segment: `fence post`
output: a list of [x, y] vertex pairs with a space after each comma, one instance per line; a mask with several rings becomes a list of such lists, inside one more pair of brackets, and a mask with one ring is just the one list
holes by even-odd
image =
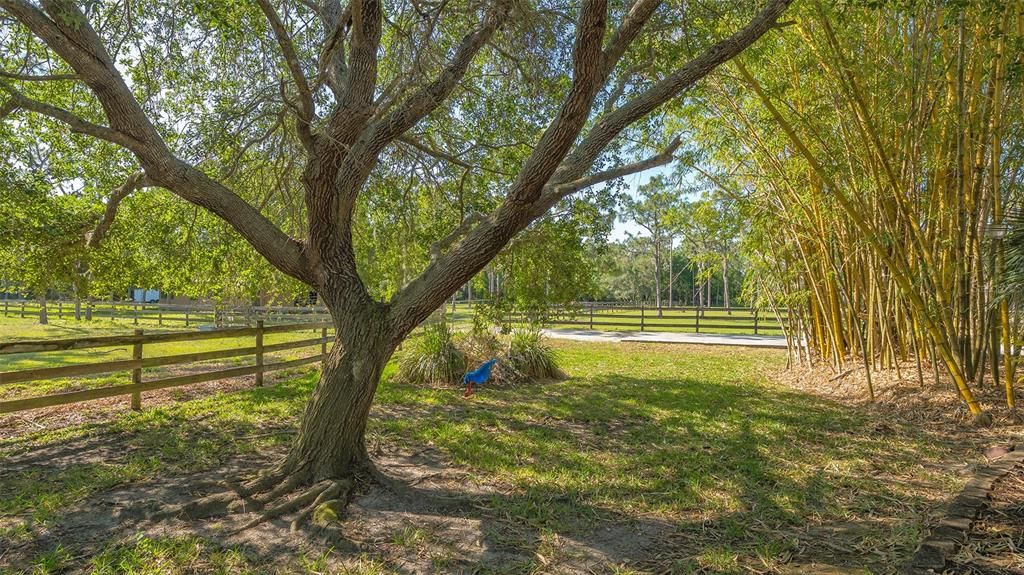
[[321, 355], [325, 357], [327, 353], [327, 340], [326, 342], [327, 334], [327, 328], [325, 327], [321, 329], [321, 336], [322, 340], [321, 347]]
[[113, 323], [116, 319], [115, 314], [116, 316], [116, 303], [112, 302], [111, 301], [110, 308], [110, 318]]
[[86, 313], [85, 317], [86, 321], [91, 321], [92, 319], [93, 302], [87, 302], [86, 305]]
[[[143, 355], [143, 344], [140, 340], [133, 344], [133, 359], [140, 362], [132, 371], [132, 384], [142, 384], [142, 373], [141, 362]], [[134, 391], [131, 396], [131, 409], [137, 411], [141, 411], [141, 391]], [[134, 332], [135, 336], [141, 339], [143, 330], [137, 328]]]
[[189, 327], [190, 325], [189, 311], [186, 307], [184, 314], [185, 312], [185, 327]]
[[76, 321], [81, 321], [81, 301], [76, 299], [75, 303], [75, 307], [74, 316]]
[[4, 317], [7, 317], [8, 315], [8, 303], [9, 303], [5, 298], [4, 301]]
[[139, 315], [138, 302], [134, 303], [134, 316], [133, 321], [134, 325], [138, 325]]
[[255, 362], [257, 371], [256, 372], [256, 386], [263, 386], [264, 373], [263, 372], [264, 359], [263, 354], [263, 336], [264, 324], [263, 320], [257, 320], [257, 328], [255, 345], [256, 349]]
[[21, 310], [20, 317], [23, 319], [25, 316], [25, 307], [26, 305], [24, 301], [22, 301], [21, 304]]
[[640, 308], [641, 314], [640, 331], [643, 332], [645, 328], [645, 308], [643, 303], [641, 303]]
[[58, 319], [61, 320], [62, 318], [62, 302], [58, 301]]
[[594, 309], [595, 305], [593, 301], [590, 304], [590, 316], [589, 321], [590, 325], [589, 326], [590, 330], [594, 330]]
[[162, 317], [162, 308], [160, 309], [158, 309], [158, 325], [162, 325], [163, 318]]
[[701, 309], [700, 305], [697, 305], [695, 313], [695, 333], [699, 333], [701, 313]]
[[754, 335], [758, 335], [758, 311], [756, 307], [753, 311], [754, 327]]

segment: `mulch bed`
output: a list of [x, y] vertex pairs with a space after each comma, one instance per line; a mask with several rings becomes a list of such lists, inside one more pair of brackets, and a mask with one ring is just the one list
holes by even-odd
[[997, 459], [991, 464], [981, 469], [949, 506], [945, 516], [934, 528], [916, 552], [906, 570], [907, 575], [945, 574], [984, 575], [1024, 575], [1024, 443], [1014, 447], [989, 452]]
[[991, 499], [988, 506], [974, 524], [964, 544], [950, 560], [952, 572], [976, 575], [1024, 575], [1024, 467], [1018, 466], [996, 484], [991, 493]]

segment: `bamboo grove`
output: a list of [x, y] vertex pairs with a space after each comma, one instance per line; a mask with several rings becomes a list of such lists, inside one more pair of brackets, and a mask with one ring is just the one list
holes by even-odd
[[1001, 385], [1007, 406], [1013, 409], [1019, 312], [1000, 289], [1006, 266], [1002, 236], [1007, 215], [1019, 209], [1021, 198], [1021, 108], [1024, 43], [1024, 4], [1020, 0], [959, 5], [925, 1], [878, 8], [811, 1], [799, 4], [772, 39], [737, 60], [696, 100], [714, 119], [698, 129], [711, 150], [702, 160], [705, 174], [717, 189], [741, 198], [749, 221], [748, 248], [754, 261], [756, 294], [763, 306], [789, 307], [788, 334], [792, 359], [802, 362], [821, 358], [839, 369], [849, 362], [863, 363], [869, 395], [874, 396], [871, 373], [880, 369], [911, 369], [921, 382], [947, 373], [973, 416], [990, 418], [977, 398], [979, 385]]

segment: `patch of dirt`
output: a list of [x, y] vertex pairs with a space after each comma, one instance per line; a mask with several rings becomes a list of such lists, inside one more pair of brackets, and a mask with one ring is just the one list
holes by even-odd
[[[290, 532], [289, 516], [236, 533], [256, 513], [242, 513], [205, 521], [169, 519], [156, 522], [147, 519], [152, 513], [224, 490], [226, 485], [269, 465], [284, 453], [270, 450], [233, 459], [205, 472], [122, 485], [92, 495], [62, 513], [58, 521], [46, 526], [29, 526], [30, 535], [13, 542], [0, 542], [0, 570], [28, 568], [33, 558], [59, 544], [74, 558], [67, 571], [83, 570], [90, 558], [116, 542], [130, 543], [141, 534], [152, 537], [199, 536], [215, 546], [236, 548], [267, 572], [295, 568], [295, 557], [328, 555], [328, 565], [338, 568], [365, 554], [400, 573], [526, 572], [579, 573], [607, 572], [609, 566], [632, 562], [665, 545], [664, 536], [674, 528], [660, 521], [624, 518], [619, 522], [604, 522], [595, 529], [563, 534], [545, 533], [495, 511], [490, 501], [502, 498], [513, 500], [521, 495], [508, 486], [481, 482], [471, 471], [453, 465], [431, 449], [412, 451], [379, 450], [374, 460], [381, 471], [404, 486], [400, 491], [373, 484], [362, 485], [338, 520]], [[5, 458], [2, 476], [37, 467], [59, 472], [61, 467], [101, 461], [117, 452], [118, 435], [84, 437], [69, 444]]]

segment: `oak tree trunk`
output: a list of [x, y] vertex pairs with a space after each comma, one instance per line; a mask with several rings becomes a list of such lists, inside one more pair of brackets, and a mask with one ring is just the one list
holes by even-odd
[[322, 365], [321, 376], [307, 404], [298, 434], [279, 471], [307, 484], [329, 479], [340, 479], [350, 476], [365, 466], [368, 460], [365, 444], [365, 432], [371, 405], [383, 370], [394, 349], [383, 314], [378, 310], [342, 311], [328, 304], [334, 318], [337, 336]]

